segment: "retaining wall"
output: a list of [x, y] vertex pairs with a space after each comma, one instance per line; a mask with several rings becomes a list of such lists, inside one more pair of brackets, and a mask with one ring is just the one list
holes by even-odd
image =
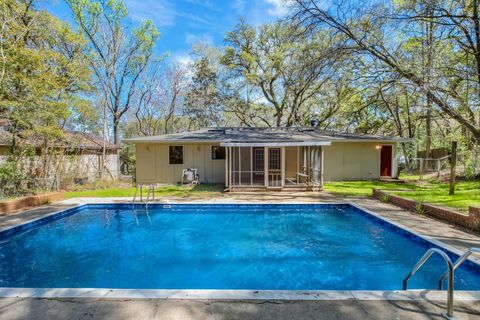
[[48, 193], [37, 195], [23, 197], [4, 201], [0, 201], [0, 215], [7, 215], [16, 211], [29, 207], [37, 206], [41, 205], [55, 202], [64, 199], [64, 192], [51, 192], [53, 193]]
[[373, 189], [373, 197], [390, 203], [410, 211], [417, 212], [421, 210], [427, 215], [445, 221], [473, 230], [480, 230], [480, 208], [476, 207], [470, 207], [468, 215], [446, 208], [429, 204], [425, 204], [414, 200], [405, 198], [377, 189]]

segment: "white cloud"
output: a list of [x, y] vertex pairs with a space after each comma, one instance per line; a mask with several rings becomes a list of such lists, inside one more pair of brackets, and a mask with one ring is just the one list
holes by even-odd
[[179, 64], [181, 65], [188, 66], [194, 63], [194, 59], [188, 54], [182, 54], [178, 55], [175, 55], [174, 57], [174, 61]]
[[198, 26], [204, 26], [202, 27], [210, 26], [211, 24], [209, 20], [207, 18], [201, 17], [197, 15], [186, 12], [179, 12], [177, 15], [183, 19], [189, 20], [191, 22], [197, 25]]
[[175, 9], [174, 2], [167, 0], [125, 0], [125, 2], [129, 15], [133, 20], [140, 21], [150, 19], [159, 27], [171, 26], [180, 21], [184, 22], [187, 21], [196, 25], [205, 27], [210, 25], [210, 21], [203, 17], [184, 11]]
[[211, 45], [213, 44], [213, 36], [209, 34], [205, 33], [203, 34], [187, 34], [185, 38], [185, 42], [190, 45], [200, 44]]
[[268, 14], [272, 16], [279, 17], [285, 16], [288, 12], [288, 5], [286, 0], [263, 0], [270, 5], [270, 7], [267, 11]]
[[158, 26], [172, 26], [175, 22], [175, 16], [177, 15], [174, 9], [167, 0], [124, 0], [129, 13], [129, 15], [133, 20], [142, 21], [150, 19]]
[[187, 79], [189, 79], [193, 78], [194, 74], [194, 68], [192, 67], [195, 61], [190, 54], [183, 52], [178, 52], [172, 56], [174, 65], [175, 64], [179, 65], [186, 70], [186, 74], [185, 75]]

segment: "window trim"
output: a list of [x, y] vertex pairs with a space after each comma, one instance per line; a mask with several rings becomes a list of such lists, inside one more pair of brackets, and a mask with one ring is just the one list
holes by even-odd
[[[226, 147], [214, 145], [212, 145], [211, 148], [211, 160], [226, 160]], [[214, 158], [213, 155], [213, 149], [214, 147], [223, 148], [224, 150], [224, 157], [222, 158]]]
[[[185, 153], [184, 146], [182, 145], [169, 145], [169, 154], [168, 152], [169, 160], [169, 165], [183, 165], [184, 163], [184, 159]], [[175, 148], [176, 147], [181, 147], [182, 149], [182, 154], [181, 163], [172, 163], [171, 160], [171, 148]]]

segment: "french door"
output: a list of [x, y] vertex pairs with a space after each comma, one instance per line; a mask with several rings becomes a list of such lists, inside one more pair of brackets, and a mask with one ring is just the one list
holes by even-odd
[[272, 188], [283, 187], [283, 173], [282, 148], [267, 148], [268, 152], [267, 163], [267, 179], [266, 183], [267, 187]]

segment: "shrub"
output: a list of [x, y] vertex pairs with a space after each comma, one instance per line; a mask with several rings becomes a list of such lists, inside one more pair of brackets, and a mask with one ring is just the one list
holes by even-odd
[[424, 215], [425, 213], [425, 208], [423, 204], [424, 203], [418, 202], [416, 202], [415, 205], [415, 211], [420, 215]]
[[389, 202], [390, 197], [389, 196], [389, 195], [384, 193], [380, 195], [380, 201], [385, 202], [385, 203]]
[[0, 165], [0, 188], [2, 189], [4, 197], [14, 196], [23, 193], [22, 182], [26, 180], [27, 176], [26, 175], [17, 164], [18, 163], [9, 159], [6, 163]]

